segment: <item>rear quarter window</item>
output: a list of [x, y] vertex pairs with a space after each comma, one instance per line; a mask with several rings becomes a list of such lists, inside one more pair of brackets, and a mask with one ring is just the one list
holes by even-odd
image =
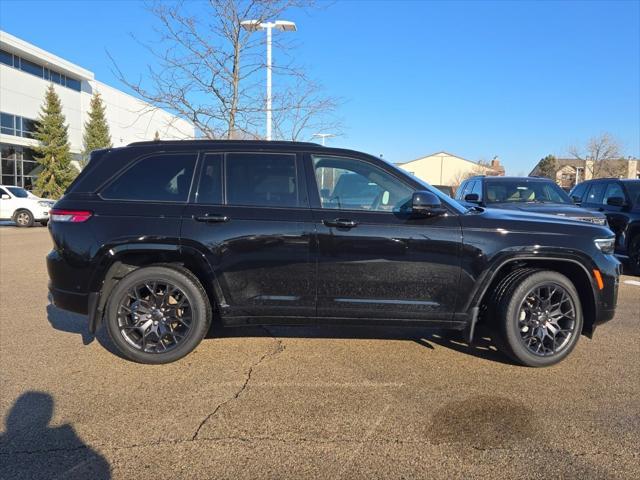
[[197, 156], [195, 153], [181, 153], [179, 154], [161, 154], [148, 156], [138, 160], [115, 179], [101, 192], [101, 196], [106, 199], [137, 201], [186, 202], [188, 198]]

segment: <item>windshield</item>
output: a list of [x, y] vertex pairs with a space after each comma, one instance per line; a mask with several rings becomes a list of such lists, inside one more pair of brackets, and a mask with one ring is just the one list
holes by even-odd
[[625, 186], [631, 202], [632, 206], [640, 205], [640, 180], [638, 181], [622, 182]]
[[521, 179], [514, 179], [512, 180], [502, 180], [498, 181], [486, 180], [486, 195], [484, 200], [486, 204], [495, 203], [554, 203], [571, 204], [572, 202], [566, 193], [557, 185], [551, 181], [545, 182], [545, 181]]
[[29, 193], [25, 190], [23, 188], [15, 187], [6, 187], [15, 197], [22, 198], [27, 198], [29, 197]]

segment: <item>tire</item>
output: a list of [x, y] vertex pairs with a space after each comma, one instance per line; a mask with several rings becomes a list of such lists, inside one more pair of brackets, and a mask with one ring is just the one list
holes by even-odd
[[188, 270], [162, 266], [150, 266], [135, 270], [118, 282], [108, 300], [104, 320], [110, 337], [120, 353], [127, 358], [139, 363], [154, 364], [161, 364], [173, 362], [185, 356], [195, 349], [207, 333], [211, 322], [211, 308], [206, 293], [197, 278]]
[[19, 228], [27, 228], [33, 226], [34, 222], [34, 218], [32, 213], [28, 210], [25, 209], [16, 211], [13, 217], [13, 220]]
[[48, 220], [44, 220], [39, 222], [43, 227], [46, 227], [47, 226], [49, 221]]
[[545, 367], [559, 362], [569, 355], [577, 343], [582, 330], [583, 320], [580, 298], [572, 282], [565, 276], [554, 271], [523, 269], [517, 274], [513, 274], [510, 280], [503, 288], [495, 310], [498, 318], [498, 344], [507, 355], [520, 364], [531, 367]]

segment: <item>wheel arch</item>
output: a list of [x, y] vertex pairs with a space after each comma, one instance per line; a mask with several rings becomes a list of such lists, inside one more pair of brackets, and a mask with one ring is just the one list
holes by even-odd
[[97, 292], [98, 298], [89, 312], [89, 327], [91, 332], [95, 332], [102, 321], [102, 317], [110, 295], [118, 282], [128, 274], [140, 268], [151, 266], [165, 266], [182, 270], [186, 270], [193, 274], [201, 284], [207, 294], [213, 313], [219, 309], [222, 301], [221, 292], [213, 270], [203, 255], [191, 248], [183, 248], [179, 245], [157, 244], [146, 243], [142, 244], [122, 245], [108, 249], [99, 257], [90, 284], [89, 292]]
[[487, 274], [478, 280], [479, 286], [471, 300], [470, 308], [479, 307], [481, 312], [485, 310], [494, 289], [503, 278], [516, 268], [535, 268], [553, 271], [563, 274], [571, 281], [577, 290], [582, 307], [584, 319], [582, 333], [590, 338], [593, 332], [596, 315], [596, 295], [593, 282], [589, 271], [583, 263], [575, 259], [550, 257], [520, 257], [503, 261]]

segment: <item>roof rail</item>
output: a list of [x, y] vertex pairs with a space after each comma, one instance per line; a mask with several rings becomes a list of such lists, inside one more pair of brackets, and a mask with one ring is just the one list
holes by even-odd
[[189, 139], [185, 140], [156, 140], [133, 142], [128, 144], [127, 146], [141, 146], [164, 145], [183, 145], [187, 144], [191, 145], [208, 144], [216, 144], [220, 145], [229, 144], [244, 144], [261, 145], [265, 146], [270, 145], [304, 146], [323, 147], [319, 144], [310, 142], [285, 141], [249, 140], [233, 140], [223, 139], [219, 140], [207, 139]]

